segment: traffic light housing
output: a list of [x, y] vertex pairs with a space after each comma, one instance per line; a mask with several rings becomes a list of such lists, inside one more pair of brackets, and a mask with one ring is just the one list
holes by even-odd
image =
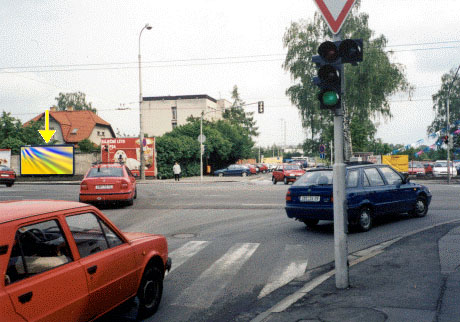
[[258, 104], [258, 113], [260, 114], [264, 113], [264, 103], [263, 101], [259, 101]]
[[341, 84], [343, 75], [342, 74], [342, 63], [350, 63], [355, 65], [363, 60], [362, 41], [361, 39], [345, 39], [347, 40], [333, 42], [329, 41], [326, 41], [321, 44], [318, 49], [318, 56], [313, 56], [312, 61], [318, 66], [318, 76], [314, 77], [313, 81], [321, 90], [318, 96], [321, 109], [333, 109], [340, 108], [342, 92]]
[[443, 138], [443, 141], [447, 146], [449, 142], [449, 138], [448, 135], [445, 135]]

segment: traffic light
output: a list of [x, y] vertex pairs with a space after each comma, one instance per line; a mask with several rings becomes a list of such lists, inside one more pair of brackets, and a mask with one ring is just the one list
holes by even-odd
[[363, 60], [362, 39], [345, 39], [347, 40], [333, 42], [329, 41], [325, 41], [319, 46], [318, 51], [319, 56], [313, 56], [312, 61], [318, 66], [318, 77], [314, 77], [313, 81], [321, 90], [318, 96], [321, 109], [331, 109], [340, 108], [341, 98], [342, 93], [341, 82], [343, 78], [341, 64], [348, 63], [355, 65]]
[[449, 138], [448, 135], [445, 135], [443, 138], [443, 141], [447, 146], [449, 142]]
[[260, 114], [264, 113], [264, 103], [263, 101], [259, 101], [258, 104], [258, 113]]

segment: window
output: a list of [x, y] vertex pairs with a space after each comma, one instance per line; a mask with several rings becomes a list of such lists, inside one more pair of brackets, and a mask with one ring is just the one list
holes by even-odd
[[78, 131], [78, 128], [74, 128], [71, 132], [72, 135], [76, 135]]
[[381, 186], [385, 184], [380, 174], [376, 168], [365, 168], [364, 170], [365, 176], [368, 180], [368, 182], [365, 181], [365, 186]]
[[358, 185], [359, 171], [357, 170], [352, 170], [354, 171], [349, 171], [348, 174], [346, 182], [346, 186], [349, 187], [357, 187]]
[[66, 217], [67, 224], [68, 224], [77, 246], [79, 253], [82, 258], [121, 244], [123, 243], [120, 237], [114, 232], [98, 217], [92, 213], [84, 213], [86, 214], [75, 215]]
[[174, 121], [172, 123], [172, 129], [175, 129], [177, 127], [177, 123], [178, 122]]
[[172, 120], [177, 120], [177, 108], [176, 106], [172, 106], [171, 108], [172, 114]]
[[380, 170], [383, 174], [388, 184], [394, 185], [401, 184], [402, 182], [402, 178], [392, 169], [388, 167], [381, 167]]
[[57, 220], [50, 220], [22, 227], [16, 232], [15, 238], [5, 277], [5, 284], [7, 285], [31, 276], [44, 272], [72, 261], [72, 256], [67, 242]]
[[98, 167], [96, 168], [91, 168], [87, 176], [88, 178], [91, 177], [122, 177], [123, 175], [123, 171], [121, 167]]

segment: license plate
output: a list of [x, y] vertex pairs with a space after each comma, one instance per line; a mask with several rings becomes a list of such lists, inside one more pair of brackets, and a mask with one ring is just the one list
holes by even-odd
[[300, 202], [319, 202], [320, 200], [320, 196], [300, 196], [299, 198]]
[[113, 185], [96, 185], [96, 189], [113, 189]]
[[2, 177], [8, 177], [11, 175], [7, 174], [1, 174]]

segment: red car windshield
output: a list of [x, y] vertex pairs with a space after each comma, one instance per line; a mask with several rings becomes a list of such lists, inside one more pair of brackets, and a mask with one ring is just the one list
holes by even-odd
[[91, 168], [87, 176], [87, 178], [92, 177], [123, 177], [123, 172], [122, 168], [114, 167], [99, 167], [97, 168]]

